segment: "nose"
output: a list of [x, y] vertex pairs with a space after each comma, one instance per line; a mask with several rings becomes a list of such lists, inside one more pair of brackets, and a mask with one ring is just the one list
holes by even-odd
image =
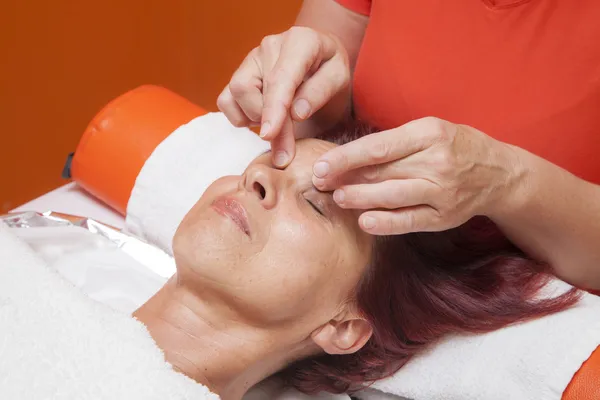
[[277, 202], [278, 195], [277, 194], [277, 171], [274, 169], [262, 164], [255, 164], [247, 167], [243, 180], [246, 192], [256, 196], [259, 200], [262, 206], [266, 209], [270, 209], [274, 208]]

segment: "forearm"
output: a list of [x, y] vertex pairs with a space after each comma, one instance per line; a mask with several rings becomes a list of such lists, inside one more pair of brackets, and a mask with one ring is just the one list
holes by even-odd
[[489, 215], [515, 244], [534, 257], [549, 264], [558, 276], [578, 286], [591, 289], [600, 289], [600, 186], [592, 184], [576, 177], [565, 170], [524, 150], [512, 148], [517, 156], [520, 183], [505, 198], [504, 204], [499, 204]]

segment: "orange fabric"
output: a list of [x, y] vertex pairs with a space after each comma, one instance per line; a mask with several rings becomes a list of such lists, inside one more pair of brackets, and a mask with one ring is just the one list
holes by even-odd
[[369, 15], [371, 7], [371, 0], [337, 0], [337, 2], [357, 13], [364, 15]]
[[471, 125], [502, 141], [517, 145], [541, 156], [592, 182], [600, 183], [600, 4], [597, 0], [562, 1], [556, 0], [483, 0], [459, 1], [437, 0], [402, 1], [383, 0], [337, 0], [341, 4], [359, 13], [370, 12], [370, 18], [354, 75], [353, 96], [355, 111], [358, 117], [382, 129], [394, 128], [414, 119], [431, 115], [459, 123]]
[[564, 393], [563, 392], [562, 400], [595, 400], [600, 399], [600, 346], [593, 353], [574, 376]]
[[205, 114], [204, 110], [185, 99], [161, 87], [147, 85], [139, 87], [115, 99], [101, 110], [88, 126], [81, 139], [75, 153], [72, 164], [72, 178], [93, 195], [124, 215], [131, 192], [138, 174], [146, 160], [160, 142], [178, 127], [198, 116]]

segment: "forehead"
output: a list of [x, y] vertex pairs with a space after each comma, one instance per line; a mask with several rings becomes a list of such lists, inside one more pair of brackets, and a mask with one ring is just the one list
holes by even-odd
[[304, 139], [297, 142], [296, 149], [296, 155], [293, 162], [296, 162], [300, 164], [313, 163], [322, 155], [332, 148], [337, 147], [337, 145], [333, 143], [321, 140], [315, 139]]
[[[307, 168], [307, 171], [312, 172], [312, 165], [318, 158], [329, 150], [337, 146], [336, 144], [322, 140], [309, 138], [310, 139], [303, 139], [296, 141], [296, 154], [291, 164], [287, 168], [289, 169], [294, 168]], [[266, 158], [271, 158], [271, 151], [268, 151], [255, 159], [255, 163], [257, 161], [264, 162]]]

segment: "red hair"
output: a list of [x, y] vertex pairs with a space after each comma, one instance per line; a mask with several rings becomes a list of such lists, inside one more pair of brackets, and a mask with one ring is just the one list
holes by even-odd
[[[575, 288], [557, 297], [536, 299], [537, 295], [551, 277], [546, 266], [531, 259], [507, 239], [490, 219], [477, 217], [450, 231], [375, 237], [371, 260], [352, 298], [364, 318], [373, 326], [373, 336], [362, 349], [351, 355], [323, 355], [299, 361], [281, 373], [288, 384], [303, 392], [312, 394], [324, 391], [335, 393], [352, 392], [363, 388], [374, 381], [394, 374], [416, 354], [442, 337], [451, 334], [490, 332], [510, 325], [561, 311], [577, 302], [580, 294]], [[352, 129], [346, 129], [332, 141], [342, 144], [371, 132], [361, 125]]]

